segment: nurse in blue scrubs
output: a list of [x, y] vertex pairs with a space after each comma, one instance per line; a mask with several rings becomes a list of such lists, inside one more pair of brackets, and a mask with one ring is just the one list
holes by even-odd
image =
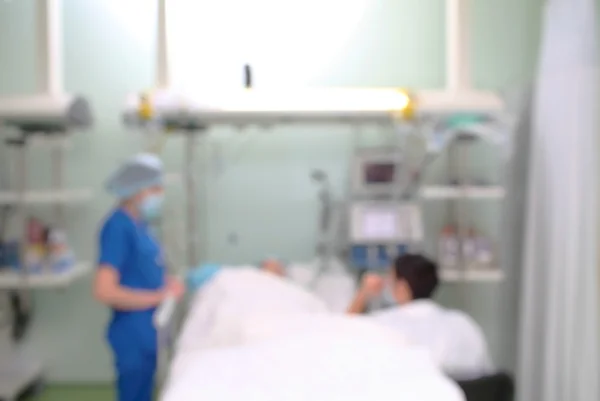
[[108, 341], [113, 351], [116, 371], [118, 401], [152, 401], [155, 374], [157, 363], [157, 332], [153, 324], [153, 314], [158, 305], [168, 296], [181, 297], [184, 292], [183, 284], [166, 276], [165, 263], [160, 245], [151, 230], [152, 223], [160, 217], [164, 198], [163, 187], [163, 163], [155, 155], [141, 154], [124, 163], [110, 178], [107, 185], [108, 191], [118, 199], [118, 206], [106, 217], [99, 234], [99, 257], [94, 286], [95, 298], [112, 309], [112, 314], [107, 333]]

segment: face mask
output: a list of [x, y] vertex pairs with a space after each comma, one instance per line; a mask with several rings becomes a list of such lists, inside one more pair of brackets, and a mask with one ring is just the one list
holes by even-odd
[[147, 222], [153, 221], [160, 217], [162, 209], [163, 201], [163, 196], [156, 194], [147, 196], [141, 203], [139, 209], [142, 219]]

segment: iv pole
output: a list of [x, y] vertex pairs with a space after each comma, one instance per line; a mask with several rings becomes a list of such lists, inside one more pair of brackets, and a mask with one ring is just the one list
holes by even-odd
[[[198, 217], [197, 196], [198, 192], [195, 167], [198, 130], [185, 130], [186, 137], [183, 142], [184, 150], [184, 159], [182, 169], [185, 186], [185, 207], [186, 211], [185, 218], [185, 225], [186, 237], [185, 244], [186, 262], [186, 267], [190, 268], [195, 266], [199, 263], [198, 246]], [[170, 82], [170, 73], [168, 39], [167, 7], [166, 0], [158, 0], [158, 6], [157, 37], [156, 86], [157, 90], [165, 90], [169, 88]], [[204, 224], [208, 224], [207, 220]]]

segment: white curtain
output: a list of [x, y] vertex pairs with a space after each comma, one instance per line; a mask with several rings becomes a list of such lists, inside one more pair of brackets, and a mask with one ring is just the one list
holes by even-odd
[[500, 353], [495, 362], [502, 368], [511, 372], [515, 370], [517, 363], [518, 323], [520, 300], [520, 284], [522, 280], [522, 265], [524, 250], [526, 219], [527, 190], [529, 186], [529, 170], [532, 118], [532, 104], [531, 87], [524, 91], [507, 97], [508, 103], [511, 108], [510, 113], [518, 114], [518, 123], [509, 137], [506, 156], [505, 185], [507, 195], [503, 204], [502, 229], [502, 253], [501, 258], [506, 277], [503, 287], [500, 318], [502, 330], [501, 341], [501, 349], [506, 351]]
[[548, 0], [534, 101], [529, 170], [529, 179], [521, 295], [521, 316], [519, 338], [519, 370], [517, 386], [518, 401], [600, 401], [599, 381], [598, 278], [598, 151], [598, 77], [599, 69], [596, 0]]

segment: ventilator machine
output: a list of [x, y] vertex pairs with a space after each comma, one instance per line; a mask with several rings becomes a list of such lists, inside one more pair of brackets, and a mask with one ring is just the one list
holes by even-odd
[[406, 173], [407, 167], [401, 149], [387, 148], [360, 150], [355, 154], [352, 167], [351, 200], [348, 213], [348, 241], [350, 265], [360, 270], [384, 269], [388, 267], [395, 257], [405, 252], [423, 239], [423, 232], [420, 209], [413, 196], [405, 191], [407, 180], [411, 177]]

